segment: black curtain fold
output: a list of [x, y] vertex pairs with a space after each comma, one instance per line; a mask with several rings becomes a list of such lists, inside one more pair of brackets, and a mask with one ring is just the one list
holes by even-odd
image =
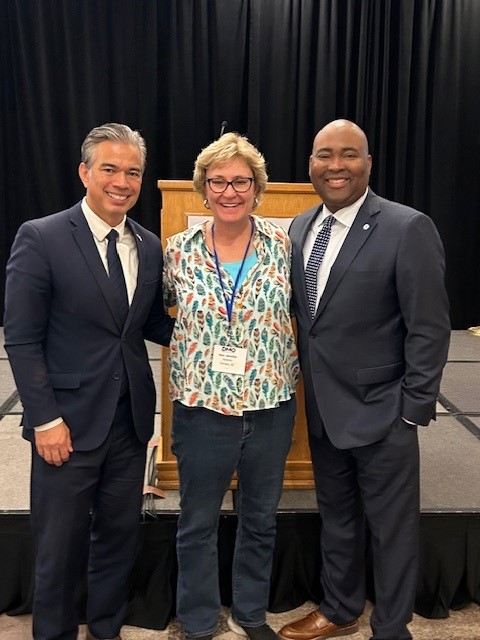
[[141, 130], [148, 143], [148, 161], [141, 198], [132, 216], [158, 233], [160, 197], [155, 182], [160, 178], [191, 179], [194, 158], [203, 147], [218, 136], [222, 121], [228, 121], [228, 129], [246, 133], [265, 154], [271, 181], [308, 182], [307, 166], [314, 134], [329, 120], [342, 116], [356, 121], [367, 131], [373, 160], [372, 187], [377, 193], [423, 210], [434, 219], [442, 235], [447, 255], [447, 280], [454, 329], [480, 323], [480, 270], [476, 246], [480, 231], [480, 219], [476, 190], [476, 158], [480, 144], [480, 85], [477, 68], [480, 57], [480, 3], [476, 0], [361, 0], [181, 0], [2, 0], [0, 12], [0, 295], [3, 300], [3, 273], [13, 237], [22, 221], [70, 206], [84, 194], [77, 173], [80, 143], [91, 128], [106, 121], [121, 121]]
[[[421, 559], [415, 603], [415, 612], [426, 618], [447, 618], [451, 609], [459, 609], [473, 602], [480, 604], [480, 520], [478, 514], [457, 514], [423, 514], [421, 521]], [[126, 624], [153, 629], [164, 629], [175, 614], [177, 567], [175, 548], [177, 515], [161, 515], [155, 520], [147, 519], [142, 523], [134, 568], [131, 575]], [[269, 611], [276, 613], [292, 610], [307, 601], [320, 602], [323, 596], [320, 580], [321, 560], [320, 546], [321, 520], [316, 513], [284, 513], [277, 516], [277, 532], [270, 588]], [[34, 558], [32, 542], [27, 515], [3, 515], [0, 520], [0, 613], [7, 612], [11, 615], [30, 613], [32, 606]], [[222, 515], [219, 522], [218, 553], [221, 602], [226, 606], [232, 606], [232, 576], [231, 571], [237, 521], [235, 515]], [[371, 603], [375, 601], [372, 561], [370, 551], [367, 555], [367, 595]], [[77, 588], [79, 610], [84, 612], [86, 599], [86, 570]]]

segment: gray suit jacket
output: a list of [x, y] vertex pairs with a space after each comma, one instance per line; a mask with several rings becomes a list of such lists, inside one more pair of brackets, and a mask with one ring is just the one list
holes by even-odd
[[438, 232], [430, 218], [414, 209], [383, 199], [370, 191], [359, 211], [333, 266], [313, 322], [308, 311], [302, 252], [306, 236], [319, 209], [313, 208], [298, 216], [291, 225], [293, 303], [299, 331], [298, 344], [305, 386], [308, 429], [320, 433], [323, 427], [337, 448], [350, 448], [369, 444], [386, 436], [399, 417], [424, 425], [434, 417], [442, 370], [446, 360], [450, 335], [449, 308], [444, 283], [444, 252]]

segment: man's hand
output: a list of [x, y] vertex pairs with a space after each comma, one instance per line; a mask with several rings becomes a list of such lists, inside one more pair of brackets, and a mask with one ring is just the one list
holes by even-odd
[[42, 431], [35, 431], [35, 443], [38, 454], [48, 463], [52, 465], [59, 466], [68, 461], [73, 450], [72, 442], [70, 435], [70, 431], [64, 421], [58, 425], [49, 429]]

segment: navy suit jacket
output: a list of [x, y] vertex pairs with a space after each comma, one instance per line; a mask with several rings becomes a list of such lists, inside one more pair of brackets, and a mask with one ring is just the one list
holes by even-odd
[[147, 442], [152, 435], [156, 397], [155, 388], [144, 338], [168, 346], [173, 322], [164, 309], [162, 297], [162, 254], [159, 238], [130, 219], [126, 221], [135, 238], [138, 254], [138, 276], [136, 290], [124, 328], [118, 325], [115, 304], [110, 292], [107, 274], [79, 202], [70, 209], [39, 219], [28, 221], [20, 227], [14, 242], [7, 268], [4, 326], [5, 344], [24, 409], [24, 437], [33, 441], [33, 427], [61, 416], [70, 429], [74, 450], [86, 451], [95, 449], [104, 441], [114, 417], [124, 376], [128, 377], [134, 426], [140, 442]]
[[429, 217], [413, 209], [381, 198], [369, 190], [332, 268], [314, 320], [309, 315], [304, 272], [303, 248], [306, 237], [319, 209], [313, 208], [298, 216], [291, 224], [293, 302], [298, 328], [298, 345], [305, 386], [307, 419], [310, 431], [321, 433], [323, 426], [334, 445], [341, 449], [367, 445], [384, 438], [400, 417], [425, 426], [434, 417], [442, 370], [447, 358], [450, 330], [448, 301], [444, 285], [444, 251], [438, 232]]

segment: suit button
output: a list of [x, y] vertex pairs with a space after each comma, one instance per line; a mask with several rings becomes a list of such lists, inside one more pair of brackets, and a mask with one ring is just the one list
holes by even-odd
[[316, 338], [317, 336], [317, 334], [316, 333], [312, 331], [311, 333], [310, 331], [309, 337], [312, 338]]
[[119, 380], [121, 377], [119, 373], [117, 372], [116, 371], [113, 375], [113, 379], [115, 380]]

